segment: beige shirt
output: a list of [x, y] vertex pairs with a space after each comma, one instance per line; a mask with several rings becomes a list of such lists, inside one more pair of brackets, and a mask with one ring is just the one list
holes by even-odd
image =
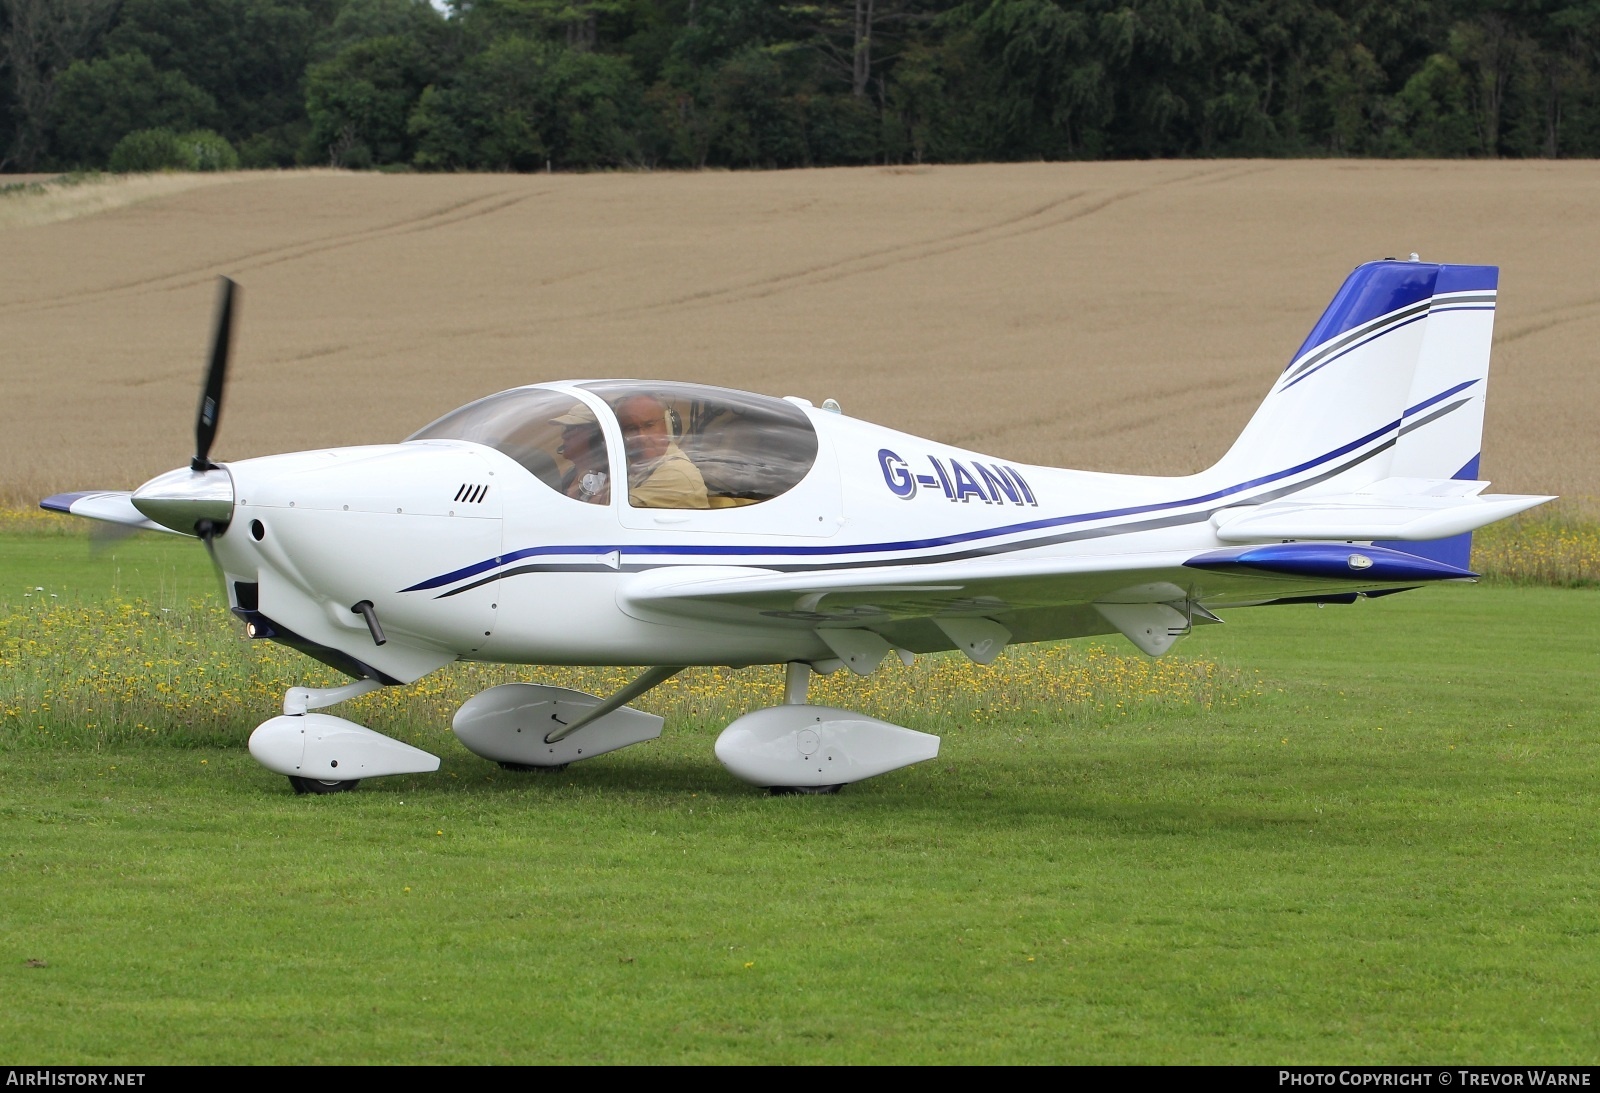
[[630, 487], [629, 500], [633, 507], [679, 509], [707, 509], [709, 505], [706, 487], [700, 471], [675, 443], [670, 445], [664, 454], [652, 464], [630, 469], [630, 480], [635, 481]]

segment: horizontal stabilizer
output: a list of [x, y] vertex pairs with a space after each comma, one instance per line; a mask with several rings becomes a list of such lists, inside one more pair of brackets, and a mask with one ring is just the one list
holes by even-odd
[[133, 506], [130, 491], [88, 491], [53, 495], [39, 502], [42, 509], [58, 512], [137, 529], [155, 531], [170, 534], [179, 534], [171, 529], [155, 523], [147, 518]]
[[[1292, 498], [1259, 505], [1225, 509], [1213, 514], [1212, 522], [1222, 542], [1239, 543], [1308, 540], [1370, 541], [1378, 539], [1408, 541], [1434, 540], [1465, 533], [1554, 499], [1548, 496], [1480, 494], [1488, 483], [1389, 479], [1355, 493]], [[1401, 494], [1392, 490], [1403, 482], [1406, 488], [1431, 487]]]

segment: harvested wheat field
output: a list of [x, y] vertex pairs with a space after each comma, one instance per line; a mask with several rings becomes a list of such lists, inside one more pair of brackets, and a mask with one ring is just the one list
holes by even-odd
[[841, 402], [848, 413], [1021, 461], [1143, 473], [1188, 473], [1224, 451], [1352, 265], [1417, 250], [1427, 259], [1500, 264], [1503, 278], [1483, 469], [1501, 490], [1600, 496], [1600, 164], [1569, 162], [1186, 162], [848, 169], [759, 173], [427, 176], [300, 172], [168, 177], [0, 193], [0, 346], [0, 495], [18, 502], [65, 488], [126, 488], [187, 458], [218, 273], [234, 276], [244, 289], [229, 398], [215, 455], [225, 459], [313, 446], [397, 439], [455, 405], [505, 387], [552, 378], [619, 375], [678, 378]]

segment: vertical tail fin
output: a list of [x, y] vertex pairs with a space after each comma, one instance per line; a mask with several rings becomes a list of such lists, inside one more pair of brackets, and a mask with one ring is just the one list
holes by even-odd
[[1232, 448], [1213, 471], [1236, 481], [1268, 476], [1306, 488], [1348, 493], [1387, 478], [1441, 479], [1475, 477], [1480, 448], [1498, 272], [1496, 267], [1385, 261], [1364, 264], [1352, 272]]

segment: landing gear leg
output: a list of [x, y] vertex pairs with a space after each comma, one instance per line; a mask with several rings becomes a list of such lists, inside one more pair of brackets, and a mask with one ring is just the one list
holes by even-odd
[[808, 663], [800, 661], [786, 663], [785, 682], [785, 705], [803, 705], [807, 703], [809, 679], [812, 669]]

